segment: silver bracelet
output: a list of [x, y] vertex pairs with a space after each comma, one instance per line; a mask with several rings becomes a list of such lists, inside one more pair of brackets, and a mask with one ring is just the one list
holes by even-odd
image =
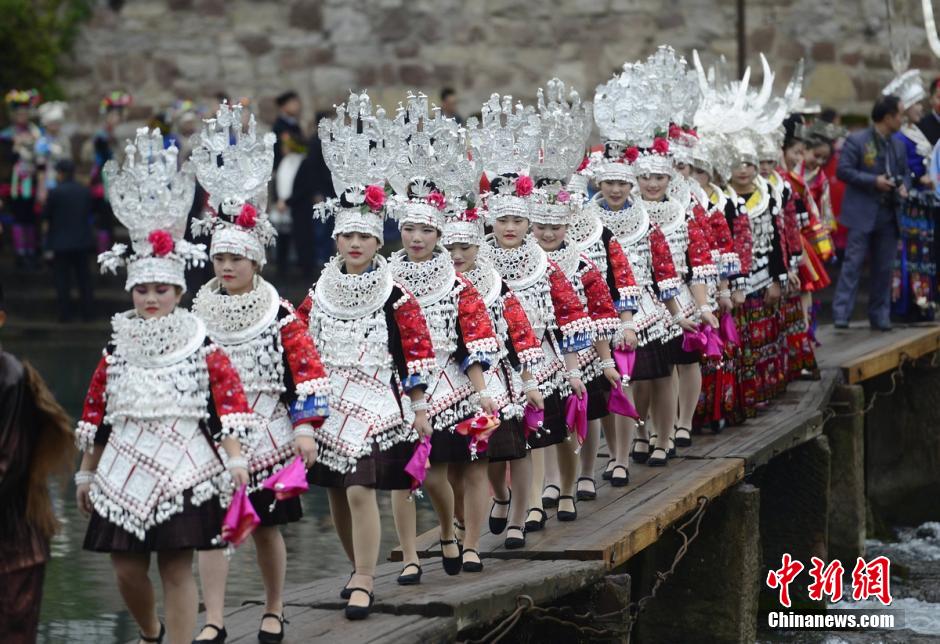
[[539, 386], [535, 379], [523, 381], [523, 390], [525, 394], [531, 391], [535, 391], [539, 390]]
[[616, 362], [612, 359], [600, 360], [599, 365], [601, 370], [612, 369], [616, 369]]
[[246, 458], [242, 456], [235, 457], [228, 457], [227, 468], [230, 471], [239, 468], [247, 470], [248, 468], [248, 462]]
[[631, 331], [636, 333], [638, 329], [636, 322], [632, 320], [627, 321], [623, 321], [621, 324], [621, 331]]
[[703, 315], [707, 313], [711, 313], [712, 311], [712, 307], [707, 304], [706, 304], [699, 307], [699, 313]]
[[78, 470], [74, 475], [74, 480], [76, 487], [84, 484], [90, 484], [93, 482], [95, 475], [95, 471], [89, 470]]
[[731, 290], [729, 289], [720, 289], [718, 295], [719, 299], [730, 299], [731, 297]]
[[426, 399], [423, 399], [418, 401], [411, 403], [412, 412], [429, 411], [429, 404]]
[[678, 324], [686, 319], [684, 315], [681, 310], [680, 311], [673, 315], [672, 320], [674, 323], [678, 325]]
[[581, 379], [583, 375], [582, 369], [578, 368], [567, 371], [567, 378], [570, 379], [574, 378]]
[[313, 438], [315, 437], [315, 433], [312, 427], [306, 426], [301, 426], [294, 429], [294, 437], [308, 437]]

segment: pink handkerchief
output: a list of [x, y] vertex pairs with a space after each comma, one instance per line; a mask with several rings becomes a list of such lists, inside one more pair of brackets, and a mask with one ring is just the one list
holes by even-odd
[[235, 493], [223, 521], [222, 530], [222, 538], [234, 547], [240, 545], [255, 529], [259, 525], [260, 519], [247, 496], [247, 486], [243, 485]]

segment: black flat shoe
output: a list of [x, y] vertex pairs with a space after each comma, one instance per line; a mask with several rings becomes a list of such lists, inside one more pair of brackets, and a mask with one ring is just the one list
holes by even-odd
[[[650, 440], [643, 438], [634, 438], [632, 443], [630, 455], [631, 459], [638, 464], [642, 464], [646, 462], [650, 455]], [[646, 450], [642, 451], [637, 450], [637, 445], [639, 444], [646, 445]]]
[[559, 509], [556, 514], [558, 520], [564, 522], [576, 521], [578, 514], [574, 497], [565, 495], [559, 497], [559, 502], [562, 500], [571, 500], [574, 507], [574, 511], [567, 511]]
[[450, 540], [440, 540], [439, 542], [442, 548], [442, 564], [446, 574], [453, 576], [460, 573], [462, 566], [462, 558], [460, 554], [455, 557], [446, 557], [443, 553], [443, 547], [447, 545], [458, 545], [458, 551], [460, 550], [459, 545], [456, 539], [452, 539]]
[[680, 427], [676, 429], [675, 436], [675, 444], [679, 447], [690, 447], [692, 444], [691, 431], [686, 428]]
[[586, 490], [578, 489], [576, 493], [577, 499], [579, 501], [590, 501], [595, 500], [597, 496], [596, 489], [596, 481], [591, 477], [579, 477], [577, 482], [579, 483], [583, 481], [590, 481], [592, 489], [590, 490]]
[[540, 508], [530, 508], [527, 514], [527, 516], [534, 512], [538, 512], [541, 518], [537, 521], [526, 520], [524, 525], [526, 533], [540, 531], [545, 527], [547, 516], [544, 510]]
[[347, 604], [345, 608], [345, 615], [348, 620], [361, 620], [365, 619], [369, 616], [374, 600], [374, 593], [363, 588], [355, 587], [350, 589], [351, 593], [358, 592], [366, 593], [369, 598], [369, 603], [365, 606], [352, 606]]
[[[458, 543], [458, 547], [462, 547], [462, 545], [465, 535], [466, 530], [464, 525], [461, 525], [455, 518], [454, 523], [455, 533], [455, 537]], [[464, 534], [457, 534], [462, 533]]]
[[263, 644], [278, 644], [284, 639], [284, 624], [290, 623], [284, 618], [283, 614], [265, 613], [262, 617], [262, 623], [264, 619], [269, 617], [277, 619], [280, 625], [280, 631], [276, 633], [263, 630], [259, 628], [258, 637], [258, 641]]
[[542, 503], [544, 508], [553, 508], [557, 507], [558, 497], [545, 496], [545, 491], [550, 488], [554, 488], [560, 495], [560, 489], [558, 486], [551, 484], [544, 486], [543, 490], [542, 499]]
[[612, 476], [611, 481], [611, 487], [623, 487], [629, 484], [629, 472], [626, 467], [621, 465], [616, 465], [613, 471], [614, 475], [620, 470], [624, 470], [624, 476]]
[[670, 459], [676, 458], [677, 454], [676, 446], [676, 442], [673, 437], [669, 437], [670, 446], [667, 452], [667, 458]]
[[668, 460], [668, 453], [664, 448], [656, 447], [652, 451], [648, 460], [647, 461], [647, 465], [652, 467], [665, 466]]
[[352, 579], [355, 574], [355, 571], [350, 573], [349, 581], [348, 579], [347, 583], [341, 591], [339, 596], [343, 599], [348, 600], [351, 594], [350, 589], [347, 587], [349, 583], [351, 583]]
[[[213, 629], [215, 632], [215, 636], [210, 639], [194, 639], [192, 644], [224, 644], [227, 637], [227, 630], [223, 627], [219, 627], [213, 624], [205, 624], [202, 629]], [[161, 623], [161, 633], [158, 639], [149, 639], [141, 637], [142, 640], [148, 642], [161, 642], [164, 634], [164, 628]]]
[[507, 536], [504, 541], [504, 546], [508, 549], [519, 549], [525, 546], [526, 541], [525, 536], [525, 530], [519, 526], [508, 526], [507, 532], [513, 530], [519, 531], [523, 536], [520, 538]]
[[[462, 571], [470, 573], [475, 573], [482, 572], [483, 568], [482, 561], [468, 561], [464, 560], [462, 564]], [[477, 550], [468, 548], [462, 551], [464, 557], [468, 552], [476, 554], [479, 559], [479, 554]]]
[[[404, 586], [420, 584], [423, 571], [421, 565], [414, 563], [409, 563], [403, 568], [402, 572], [397, 579], [397, 583]], [[417, 568], [417, 573], [404, 574], [409, 568]]]
[[158, 635], [155, 637], [150, 637], [144, 636], [142, 632], [137, 633], [140, 641], [157, 644], [162, 644], [164, 638], [166, 633], [164, 624], [160, 621], [160, 629]]
[[614, 459], [610, 459], [608, 462], [602, 475], [602, 480], [610, 480], [612, 473], [612, 467], [614, 463]]
[[488, 526], [491, 533], [495, 535], [501, 534], [506, 528], [508, 517], [493, 517], [493, 511], [497, 505], [502, 506], [508, 506], [511, 502], [511, 489], [509, 499], [505, 501], [501, 501], [494, 498], [493, 501], [488, 520], [489, 524]]

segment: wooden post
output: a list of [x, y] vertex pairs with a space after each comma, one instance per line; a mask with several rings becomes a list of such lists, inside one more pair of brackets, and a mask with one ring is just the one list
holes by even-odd
[[[675, 574], [665, 582], [639, 618], [633, 632], [635, 643], [674, 642], [713, 644], [717, 642], [754, 642], [756, 637], [759, 579], [762, 573], [759, 521], [762, 502], [760, 491], [752, 485], [740, 483], [707, 506], [698, 536], [676, 568]], [[660, 540], [637, 556], [636, 570], [641, 582], [633, 587], [639, 596], [646, 596], [655, 581], [657, 571], [668, 570], [682, 541], [673, 531], [667, 531]]]
[[746, 25], [745, 0], [737, 0], [736, 5], [737, 20], [736, 23], [737, 49], [737, 66], [738, 78], [742, 78], [746, 67], [747, 52], [746, 39]]
[[864, 417], [860, 413], [864, 406], [864, 389], [859, 385], [840, 385], [835, 388], [832, 398], [837, 416], [827, 423], [825, 429], [831, 452], [830, 496], [833, 500], [829, 510], [829, 555], [831, 559], [838, 559], [843, 562], [851, 562], [864, 555], [864, 543], [866, 532], [865, 470], [864, 463]]

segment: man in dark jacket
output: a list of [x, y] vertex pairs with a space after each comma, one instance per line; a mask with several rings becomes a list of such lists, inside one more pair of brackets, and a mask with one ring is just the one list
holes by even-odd
[[933, 80], [930, 86], [930, 92], [929, 96], [930, 108], [917, 124], [918, 127], [932, 145], [936, 145], [937, 141], [940, 140], [940, 77]]
[[80, 300], [79, 310], [84, 321], [92, 318], [92, 287], [89, 265], [95, 246], [94, 234], [91, 222], [93, 204], [90, 189], [74, 180], [74, 163], [69, 160], [61, 160], [55, 166], [58, 184], [49, 194], [43, 213], [43, 224], [46, 237], [46, 249], [53, 253], [53, 265], [59, 308], [59, 321], [70, 322], [75, 314], [70, 302], [71, 279], [74, 274], [79, 290]]
[[833, 301], [833, 315], [836, 328], [846, 328], [852, 316], [857, 291], [866, 254], [871, 253], [869, 291], [869, 320], [872, 328], [886, 331], [890, 329], [891, 282], [897, 248], [898, 224], [897, 217], [910, 185], [910, 178], [904, 145], [892, 137], [901, 128], [902, 112], [900, 101], [895, 95], [879, 97], [872, 110], [872, 126], [849, 136], [843, 145], [836, 176], [846, 184], [842, 203], [841, 222], [848, 230], [845, 257]]

